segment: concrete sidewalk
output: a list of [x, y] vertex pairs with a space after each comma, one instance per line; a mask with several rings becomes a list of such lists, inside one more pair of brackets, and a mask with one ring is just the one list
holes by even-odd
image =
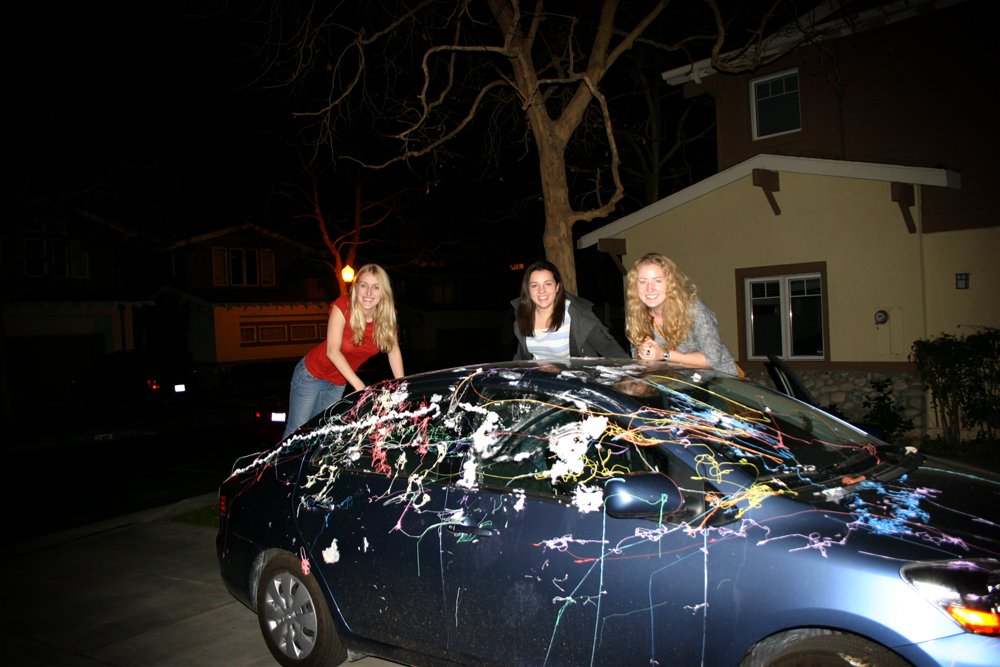
[[[228, 593], [219, 574], [215, 551], [215, 529], [168, 521], [168, 517], [215, 503], [215, 495], [211, 494], [172, 505], [6, 547], [0, 589], [4, 607], [0, 622], [0, 665], [84, 665], [159, 666], [276, 665], [261, 635], [256, 616]], [[381, 667], [396, 664], [370, 657], [351, 663], [353, 667]]]

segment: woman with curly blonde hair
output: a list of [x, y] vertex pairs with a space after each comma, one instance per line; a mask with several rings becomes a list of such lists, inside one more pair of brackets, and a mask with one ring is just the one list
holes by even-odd
[[715, 314], [697, 296], [696, 288], [672, 260], [658, 253], [649, 253], [639, 258], [628, 273], [626, 308], [626, 334], [632, 344], [633, 354], [637, 359], [671, 361], [693, 366], [707, 367], [737, 375], [739, 370], [731, 353], [721, 339]]
[[399, 378], [405, 374], [398, 342], [396, 315], [390, 281], [383, 268], [375, 264], [367, 264], [357, 271], [350, 296], [341, 296], [331, 304], [326, 341], [313, 348], [296, 366], [291, 383], [288, 420], [283, 438], [288, 436], [304, 423], [341, 398], [348, 383], [356, 390], [364, 389], [365, 385], [355, 372], [363, 363], [380, 351], [387, 354], [394, 377]]

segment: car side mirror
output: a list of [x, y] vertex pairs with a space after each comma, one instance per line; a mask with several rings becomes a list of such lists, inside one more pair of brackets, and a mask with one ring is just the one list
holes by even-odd
[[658, 472], [639, 472], [609, 479], [604, 483], [604, 505], [607, 515], [618, 518], [662, 518], [675, 513], [683, 507], [684, 500], [680, 489], [672, 479]]

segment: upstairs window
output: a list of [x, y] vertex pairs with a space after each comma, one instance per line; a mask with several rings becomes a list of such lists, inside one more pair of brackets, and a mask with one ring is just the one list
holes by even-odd
[[213, 272], [213, 286], [275, 286], [275, 272], [273, 251], [268, 249], [226, 248], [212, 248]]
[[432, 303], [457, 303], [461, 301], [461, 291], [459, 282], [456, 278], [450, 277], [433, 277], [427, 287], [427, 300]]
[[750, 81], [752, 126], [754, 140], [791, 133], [801, 130], [801, 119], [798, 75], [795, 69]]
[[24, 262], [24, 276], [34, 277], [89, 278], [89, 260], [87, 251], [66, 239], [56, 238], [27, 238], [23, 240]]
[[258, 285], [258, 252], [254, 249], [230, 249], [229, 254], [230, 284], [234, 286], [253, 285]]

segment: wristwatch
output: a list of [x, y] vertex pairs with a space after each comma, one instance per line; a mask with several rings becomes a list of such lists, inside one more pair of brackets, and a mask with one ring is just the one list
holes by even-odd
[[670, 355], [670, 351], [668, 350], [663, 354], [662, 361], [666, 362], [669, 361]]

